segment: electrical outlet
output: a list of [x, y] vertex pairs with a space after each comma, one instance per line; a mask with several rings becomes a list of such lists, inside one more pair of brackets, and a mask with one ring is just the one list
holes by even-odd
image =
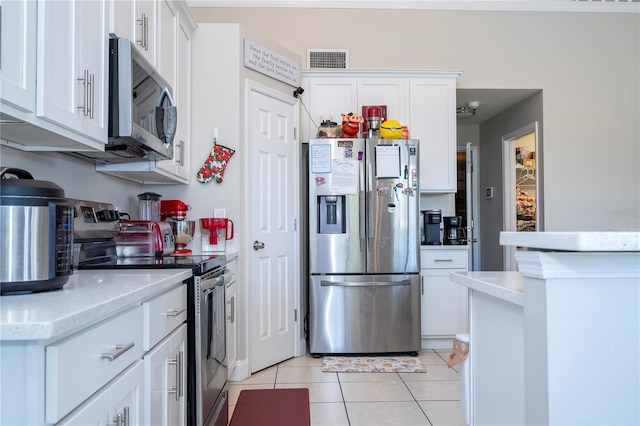
[[226, 216], [226, 209], [214, 209], [213, 212], [213, 217], [216, 218], [225, 218]]

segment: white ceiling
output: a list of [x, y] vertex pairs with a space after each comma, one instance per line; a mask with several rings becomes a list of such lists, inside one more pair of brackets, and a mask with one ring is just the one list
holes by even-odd
[[457, 107], [466, 106], [468, 102], [479, 102], [479, 106], [476, 111], [476, 115], [472, 117], [458, 119], [458, 124], [474, 125], [478, 125], [522, 101], [539, 91], [538, 89], [456, 89], [456, 103]]
[[394, 9], [417, 10], [423, 9], [442, 10], [476, 10], [509, 11], [543, 11], [566, 12], [613, 12], [640, 13], [640, 0], [501, 0], [187, 0], [189, 7], [225, 7], [229, 8], [248, 7], [287, 7], [349, 9]]

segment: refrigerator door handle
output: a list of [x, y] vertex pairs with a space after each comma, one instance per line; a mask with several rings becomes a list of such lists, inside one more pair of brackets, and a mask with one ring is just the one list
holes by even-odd
[[365, 213], [366, 215], [365, 200], [365, 177], [364, 166], [361, 162], [359, 169], [360, 175], [360, 180], [359, 203], [359, 228], [360, 250], [362, 252], [366, 250], [366, 236], [365, 232], [366, 222]]
[[[368, 251], [371, 252], [373, 244], [373, 237], [372, 233], [373, 227], [372, 225], [373, 221], [373, 217], [368, 217], [370, 209], [366, 208], [364, 213], [367, 215], [367, 220], [369, 225], [366, 230], [369, 240], [367, 245], [368, 247]], [[367, 197], [367, 201], [369, 201], [369, 197], [371, 197], [373, 192], [373, 172], [372, 163], [368, 161], [367, 165], [368, 169], [367, 172], [368, 184]], [[367, 203], [368, 205], [373, 203]]]
[[393, 281], [333, 281], [321, 280], [321, 286], [328, 286], [351, 287], [360, 287], [383, 286], [408, 286], [411, 284], [411, 280]]

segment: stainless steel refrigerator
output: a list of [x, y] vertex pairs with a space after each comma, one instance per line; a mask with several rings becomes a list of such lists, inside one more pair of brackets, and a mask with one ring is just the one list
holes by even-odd
[[309, 141], [308, 159], [309, 181], [309, 344], [312, 355], [333, 354], [419, 352], [421, 344], [420, 338], [419, 191], [419, 140], [369, 139], [315, 139]]

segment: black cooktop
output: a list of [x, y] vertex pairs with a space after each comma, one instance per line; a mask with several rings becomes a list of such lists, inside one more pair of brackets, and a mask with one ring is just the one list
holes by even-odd
[[78, 269], [148, 269], [192, 269], [194, 275], [201, 275], [218, 267], [223, 267], [226, 263], [226, 259], [225, 255], [181, 255], [179, 256], [147, 257], [115, 257], [108, 259], [103, 259], [86, 262], [79, 265]]

